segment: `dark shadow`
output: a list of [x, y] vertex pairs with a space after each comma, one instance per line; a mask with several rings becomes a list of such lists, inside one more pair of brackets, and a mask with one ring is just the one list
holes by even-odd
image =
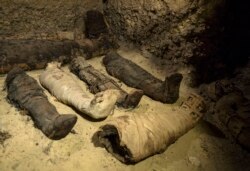
[[245, 65], [249, 59], [250, 53], [250, 23], [249, 25], [250, 12], [247, 5], [243, 3], [237, 3], [231, 0], [226, 0], [225, 5], [215, 10], [217, 11], [216, 18], [212, 18], [208, 19], [207, 24], [211, 27], [205, 31], [207, 32], [202, 32], [199, 38], [204, 44], [200, 50], [206, 56], [201, 56], [197, 55], [191, 58], [189, 62], [195, 67], [196, 71], [194, 75], [196, 82], [194, 86], [198, 85], [202, 83], [209, 83], [215, 80], [220, 79], [227, 77], [232, 77], [236, 68], [241, 67]]

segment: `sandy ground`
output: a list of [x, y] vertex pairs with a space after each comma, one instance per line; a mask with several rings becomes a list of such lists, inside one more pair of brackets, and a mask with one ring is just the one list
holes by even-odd
[[[29, 116], [25, 115], [25, 112], [16, 109], [6, 101], [6, 91], [0, 91], [0, 131], [7, 131], [12, 137], [8, 139], [0, 146], [0, 171], [6, 171], [10, 170], [27, 171], [31, 170], [34, 171], [54, 171], [58, 170], [63, 171], [73, 170], [80, 171], [96, 170], [101, 171], [172, 171], [233, 171], [238, 170], [245, 171], [250, 170], [250, 155], [239, 147], [238, 145], [232, 144], [216, 131], [209, 125], [203, 121], [199, 122], [196, 127], [180, 138], [163, 153], [148, 158], [134, 165], [126, 165], [120, 162], [116, 159], [103, 148], [95, 147], [91, 141], [92, 136], [99, 126], [105, 123], [105, 121], [97, 122], [89, 121], [71, 108], [59, 102], [45, 90], [50, 102], [55, 105], [61, 114], [72, 113], [78, 115], [78, 120], [74, 128], [75, 133], [71, 133], [65, 138], [58, 141], [53, 141], [49, 139], [39, 130], [34, 127], [33, 122]], [[125, 49], [118, 51], [121, 55], [126, 54], [127, 57], [149, 71], [157, 77], [161, 79], [169, 72], [162, 66], [153, 62], [151, 58], [142, 57], [138, 52]], [[144, 95], [137, 109], [131, 110], [116, 108], [112, 117], [122, 114], [156, 112], [169, 112], [169, 105], [154, 101]], [[192, 91], [185, 86], [185, 80], [181, 83], [180, 98], [175, 105], [180, 104], [181, 100], [187, 96]], [[102, 57], [88, 60], [95, 67], [105, 74], [105, 69], [101, 63]], [[31, 76], [37, 79], [41, 71], [33, 71], [27, 73]], [[3, 89], [5, 74], [0, 77], [0, 85]], [[87, 91], [85, 84], [72, 75], [85, 90]], [[132, 89], [119, 82], [122, 88], [128, 90]], [[183, 70], [182, 74], [189, 71]], [[63, 68], [68, 71], [67, 67]]]

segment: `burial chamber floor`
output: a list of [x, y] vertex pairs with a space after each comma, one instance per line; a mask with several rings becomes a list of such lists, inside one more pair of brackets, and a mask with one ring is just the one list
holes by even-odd
[[[6, 91], [0, 90], [0, 131], [10, 134], [6, 140], [0, 144], [0, 171], [7, 171], [11, 170], [26, 171], [30, 170], [39, 171], [57, 170], [64, 171], [72, 170], [76, 171], [80, 170], [119, 171], [207, 171], [221, 171], [250, 170], [250, 154], [243, 150], [237, 145], [232, 143], [220, 134], [204, 121], [200, 121], [195, 127], [186, 134], [180, 138], [164, 152], [150, 157], [136, 164], [130, 165], [123, 164], [115, 158], [103, 148], [95, 147], [91, 141], [92, 136], [105, 121], [95, 122], [88, 120], [71, 108], [59, 102], [45, 90], [50, 102], [55, 105], [60, 114], [76, 114], [78, 119], [73, 132], [66, 137], [58, 141], [49, 140], [40, 130], [34, 128], [33, 122], [29, 116], [25, 115], [25, 111], [20, 111], [11, 105], [6, 100]], [[120, 108], [116, 107], [113, 114], [108, 117], [113, 117], [121, 115], [128, 115], [131, 113], [144, 113], [171, 112], [172, 106], [179, 105], [182, 99], [184, 99], [188, 94], [194, 90], [187, 87], [184, 79], [180, 88], [180, 99], [174, 104], [165, 104], [153, 100], [146, 96], [143, 97], [138, 107], [132, 110]], [[167, 71], [163, 66], [153, 63], [151, 58], [144, 58], [138, 51], [131, 49], [122, 49], [118, 51], [121, 55], [124, 55], [150, 72], [155, 76], [163, 80]], [[101, 62], [103, 57], [97, 57], [89, 60], [89, 63], [102, 72], [106, 73], [105, 68]], [[43, 71], [41, 70], [27, 72], [28, 74], [38, 80], [38, 76]], [[72, 74], [73, 77], [82, 87], [88, 94], [87, 86]], [[4, 88], [5, 75], [0, 75], [0, 88]], [[130, 88], [115, 79], [124, 89], [130, 91]], [[185, 77], [186, 69], [180, 71]], [[63, 69], [69, 71], [66, 65]]]

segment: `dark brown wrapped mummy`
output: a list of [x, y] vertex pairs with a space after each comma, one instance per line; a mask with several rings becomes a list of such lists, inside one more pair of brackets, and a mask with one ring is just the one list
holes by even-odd
[[102, 34], [107, 34], [108, 32], [107, 26], [105, 22], [103, 14], [99, 11], [95, 10], [89, 10], [88, 12], [87, 10], [85, 22], [86, 26], [86, 34], [87, 38], [100, 38], [98, 37]]
[[4, 74], [11, 70], [15, 65], [25, 70], [42, 69], [46, 67], [47, 63], [54, 61], [59, 61], [63, 63], [67, 63], [70, 61], [72, 50], [75, 48], [79, 48], [79, 45], [75, 42], [67, 40], [63, 41], [41, 40], [0, 40], [0, 74]]
[[6, 86], [8, 94], [7, 97], [11, 103], [18, 107], [18, 108], [27, 110], [29, 114], [35, 122], [35, 126], [39, 129], [49, 138], [57, 140], [63, 138], [68, 135], [71, 130], [75, 124], [77, 120], [77, 116], [70, 114], [60, 115], [57, 111], [55, 107], [48, 101], [47, 97], [44, 93], [42, 88], [39, 85], [36, 80], [26, 74], [21, 68], [15, 67], [8, 74], [6, 80]]
[[100, 11], [96, 10], [90, 10], [86, 12], [85, 24], [86, 26], [86, 32], [85, 34], [87, 39], [82, 39], [84, 40], [79, 42], [80, 44], [83, 43], [83, 48], [85, 52], [85, 59], [89, 59], [93, 57], [107, 54], [110, 50], [113, 50], [118, 48], [119, 46], [116, 42], [114, 36], [115, 35], [110, 34], [107, 24], [105, 22], [103, 14]]
[[158, 79], [151, 74], [146, 71], [136, 64], [131, 61], [124, 58], [119, 55], [118, 53], [114, 52], [110, 52], [104, 57], [103, 62], [105, 66], [108, 73], [113, 76], [122, 81], [129, 86], [139, 89], [143, 90], [145, 95], [149, 96], [150, 97], [155, 100], [160, 101], [164, 103], [174, 103], [179, 97], [179, 89], [182, 78], [183, 78], [181, 74], [177, 73], [172, 75], [168, 77], [166, 77], [165, 81], [162, 81]]
[[70, 70], [75, 74], [83, 81], [87, 84], [91, 92], [95, 94], [109, 89], [116, 89], [120, 91], [120, 96], [118, 99], [117, 104], [125, 108], [136, 107], [140, 101], [141, 98], [143, 94], [143, 90], [136, 90], [131, 93], [130, 94], [120, 88], [120, 87], [114, 80], [97, 70], [89, 64], [87, 62], [84, 58], [78, 57], [73, 59], [70, 65]]
[[104, 55], [108, 53], [110, 51], [118, 48], [119, 47], [118, 45], [113, 38], [108, 35], [103, 35], [96, 39], [86, 39], [78, 40], [79, 46], [80, 44], [82, 51], [83, 49], [83, 55], [85, 59], [89, 59], [94, 57]]

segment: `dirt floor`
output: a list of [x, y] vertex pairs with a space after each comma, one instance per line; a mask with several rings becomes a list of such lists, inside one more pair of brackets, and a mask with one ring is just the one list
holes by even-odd
[[[29, 116], [25, 115], [25, 111], [20, 111], [11, 105], [6, 100], [6, 91], [0, 91], [0, 137], [0, 167], [1, 171], [15, 170], [22, 171], [50, 171], [61, 170], [59, 171], [77, 170], [120, 171], [218, 171], [236, 171], [234, 170], [246, 171], [250, 171], [250, 154], [241, 149], [239, 146], [231, 143], [226, 139], [220, 133], [202, 120], [196, 127], [180, 138], [163, 153], [148, 158], [134, 165], [126, 165], [120, 162], [116, 159], [103, 148], [95, 147], [91, 141], [92, 136], [99, 126], [105, 123], [105, 121], [97, 122], [89, 121], [71, 108], [59, 102], [45, 90], [50, 102], [54, 104], [58, 109], [59, 113], [64, 114], [72, 113], [78, 115], [78, 120], [74, 128], [74, 131], [65, 138], [58, 141], [53, 141], [49, 139], [39, 130], [34, 127], [33, 122]], [[155, 75], [157, 77], [161, 79], [171, 71], [166, 70], [165, 65], [159, 65], [161, 61], [153, 62], [151, 58], [142, 57], [139, 53], [133, 50], [124, 49], [118, 51], [121, 55], [126, 54], [128, 58], [132, 60]], [[163, 112], [171, 112], [172, 105], [165, 104], [152, 100], [144, 95], [137, 109], [132, 110], [116, 108], [112, 116], [124, 115], [128, 115], [132, 113]], [[188, 89], [185, 85], [185, 78], [181, 85], [180, 94], [180, 98], [175, 105], [179, 105], [188, 94], [194, 90]], [[104, 66], [100, 63], [103, 58], [100, 57], [88, 60], [94, 67], [106, 73]], [[41, 71], [36, 71], [28, 72], [29, 75], [37, 79]], [[1, 90], [4, 86], [5, 74], [0, 77]], [[72, 74], [81, 86], [88, 91], [84, 83], [79, 80]], [[127, 90], [132, 89], [119, 82], [122, 87]], [[188, 69], [182, 69], [181, 73], [187, 73]], [[63, 68], [68, 71], [67, 67]]]

